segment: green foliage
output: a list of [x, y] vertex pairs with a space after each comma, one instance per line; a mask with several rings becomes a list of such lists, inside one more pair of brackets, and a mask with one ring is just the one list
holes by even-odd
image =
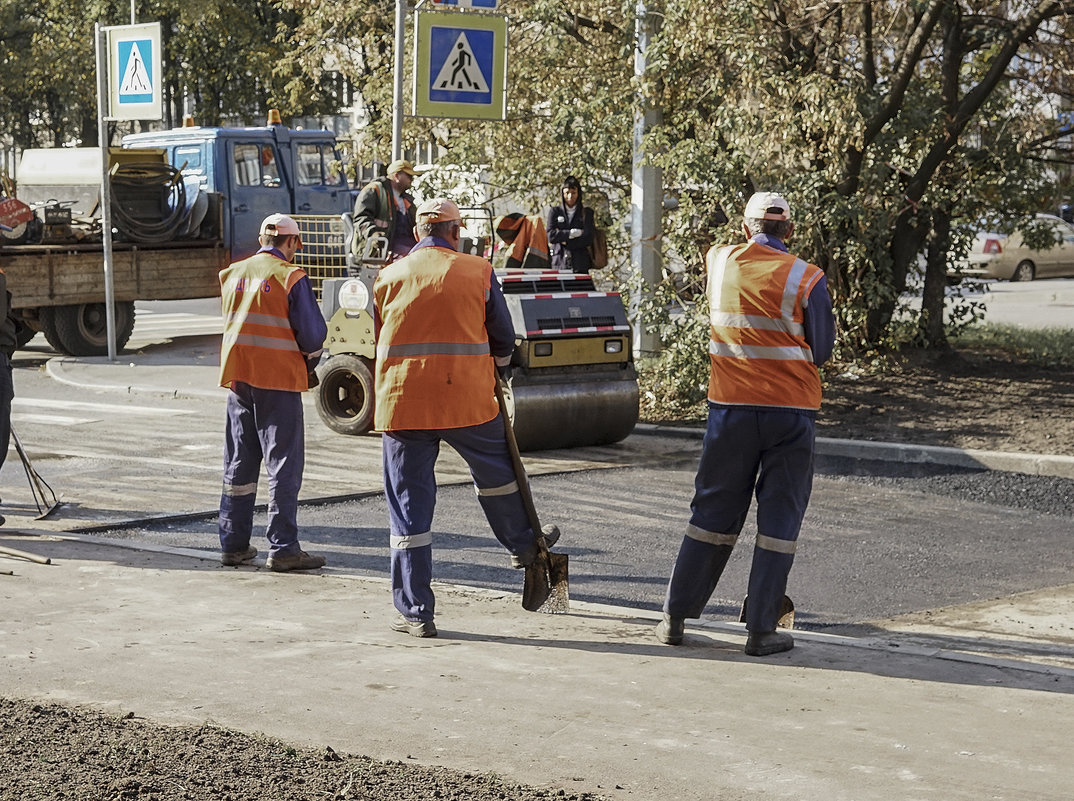
[[994, 351], [1012, 356], [1034, 365], [1059, 369], [1074, 367], [1074, 334], [1071, 330], [1051, 327], [1040, 329], [1028, 329], [1010, 325], [989, 323], [965, 327], [952, 341], [960, 348]]
[[[704, 374], [703, 340], [694, 322], [707, 247], [736, 239], [745, 198], [756, 189], [778, 189], [790, 198], [797, 226], [791, 248], [824, 269], [836, 307], [840, 355], [866, 360], [907, 344], [935, 347], [977, 319], [972, 297], [947, 327], [942, 314], [946, 268], [965, 255], [974, 229], [1006, 227], [1068, 199], [1069, 138], [1051, 106], [1068, 104], [1074, 69], [1069, 7], [1051, 0], [890, 3], [815, 3], [810, 0], [652, 0], [647, 71], [635, 76], [636, 3], [623, 0], [502, 0], [500, 11], [509, 16], [509, 119], [504, 123], [405, 117], [403, 147], [436, 141], [439, 165], [482, 170], [499, 211], [540, 212], [554, 200], [564, 174], [577, 174], [609, 233], [613, 261], [600, 280], [626, 288], [631, 308], [650, 314], [669, 303], [671, 285], [689, 312], [659, 324], [670, 354], [654, 382], [654, 398], [681, 392], [686, 408], [696, 403], [694, 364]], [[390, 160], [395, 2], [386, 0], [346, 3], [316, 0], [150, 0], [138, 15], [165, 22], [166, 79], [174, 115], [184, 94], [193, 97], [198, 122], [260, 122], [268, 106], [279, 105], [287, 118], [355, 106], [367, 122], [353, 141], [353, 160]], [[0, 130], [21, 144], [90, 141], [95, 115], [91, 22], [125, 23], [129, 6], [102, 0], [76, 7], [53, 0], [0, 0], [0, 24], [5, 32], [0, 55]], [[664, 216], [663, 244], [669, 286], [644, 298], [630, 264], [630, 200], [635, 119], [643, 98], [660, 113], [644, 137], [646, 160], [662, 170], [664, 187], [680, 206]], [[403, 70], [413, 71], [412, 16], [408, 15]], [[454, 188], [450, 172], [426, 179], [430, 188]], [[923, 303], [906, 305], [907, 291], [921, 292]], [[720, 224], [717, 208], [731, 219]]]
[[642, 304], [641, 313], [643, 318], [657, 333], [666, 346], [659, 355], [640, 360], [638, 366], [639, 375], [641, 418], [650, 421], [704, 419], [709, 375], [708, 345], [710, 333], [706, 304], [681, 304], [671, 283], [666, 281], [657, 290], [653, 298]]
[[[293, 34], [299, 23], [302, 4], [253, 0], [150, 0], [138, 3], [138, 20], [162, 22], [164, 125], [179, 125], [184, 112], [190, 110], [199, 124], [214, 125], [223, 123], [264, 124], [268, 108], [280, 106], [288, 117], [337, 112], [340, 105], [337, 88], [323, 68], [299, 80], [288, 69], [286, 55], [302, 51]], [[0, 0], [0, 86], [0, 139], [8, 139], [18, 148], [97, 144], [97, 87], [94, 22], [108, 27], [130, 23], [130, 4], [119, 0], [96, 0], [76, 5], [55, 0]], [[119, 135], [133, 129], [138, 123], [124, 123], [117, 127]]]

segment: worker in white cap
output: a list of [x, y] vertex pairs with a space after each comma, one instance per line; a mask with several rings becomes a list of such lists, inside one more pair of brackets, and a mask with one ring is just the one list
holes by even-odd
[[360, 258], [364, 256], [366, 245], [372, 236], [384, 237], [388, 245], [387, 261], [391, 261], [406, 255], [415, 244], [414, 231], [414, 199], [409, 190], [415, 177], [419, 174], [411, 162], [403, 159], [397, 159], [388, 165], [385, 176], [369, 182], [361, 191], [356, 201], [353, 213], [355, 232], [352, 249]]
[[794, 229], [788, 200], [775, 192], [759, 192], [749, 197], [744, 214], [745, 244], [712, 248], [707, 255], [707, 290], [710, 318], [708, 419], [691, 508], [692, 513], [667, 589], [663, 619], [655, 631], [659, 641], [676, 646], [683, 641], [685, 618], [699, 618], [717, 584], [746, 519], [754, 491], [757, 498], [757, 532], [746, 603], [747, 655], [764, 656], [792, 649], [794, 642], [790, 633], [776, 631], [798, 537], [812, 488], [815, 418], [821, 402], [819, 367], [830, 357], [834, 344], [834, 317], [823, 271], [788, 252], [786, 244]]
[[[436, 493], [434, 466], [441, 441], [451, 445], [469, 465], [480, 504], [497, 539], [512, 555], [512, 566], [521, 568], [533, 563], [538, 553], [537, 535], [531, 528], [509, 455], [503, 422], [495, 396], [496, 368], [507, 369], [514, 350], [514, 329], [507, 306], [488, 260], [458, 251], [462, 218], [456, 204], [447, 198], [432, 198], [417, 208], [416, 244], [409, 255], [381, 269], [373, 287], [377, 336], [375, 428], [381, 432], [386, 496], [389, 511], [393, 600], [397, 613], [390, 628], [417, 637], [435, 637], [435, 600], [432, 588], [432, 524]], [[543, 535], [549, 547], [558, 537], [558, 530]]]
[[238, 565], [252, 560], [258, 552], [250, 543], [257, 486], [262, 461], [268, 477], [267, 569], [279, 572], [314, 569], [325, 565], [325, 558], [303, 552], [298, 537], [297, 502], [304, 466], [304, 429], [301, 393], [310, 387], [310, 375], [319, 358], [328, 331], [306, 272], [290, 263], [302, 245], [300, 230], [294, 219], [280, 213], [264, 219], [260, 231], [260, 250], [252, 256], [220, 271], [224, 321], [220, 384], [228, 388], [223, 487], [218, 524], [223, 566]]

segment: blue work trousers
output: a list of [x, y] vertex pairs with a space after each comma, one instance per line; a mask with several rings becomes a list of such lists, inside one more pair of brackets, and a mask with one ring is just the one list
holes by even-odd
[[508, 450], [502, 417], [498, 414], [492, 421], [478, 425], [452, 429], [391, 431], [382, 435], [384, 481], [389, 513], [391, 554], [391, 581], [395, 608], [410, 620], [433, 620], [436, 602], [432, 589], [432, 524], [437, 490], [434, 469], [441, 442], [445, 442], [460, 454], [469, 467], [482, 509], [497, 540], [512, 554], [521, 555], [532, 551], [537, 542], [523, 504]]
[[812, 416], [790, 411], [727, 407], [710, 404], [707, 427], [691, 506], [692, 514], [669, 583], [663, 611], [675, 618], [698, 618], [710, 599], [745, 522], [754, 491], [757, 499], [757, 536], [748, 586], [747, 630], [762, 632], [775, 630], [797, 542], [812, 488], [815, 427]]
[[0, 352], [0, 468], [4, 464], [10, 444], [11, 424], [10, 420], [12, 403], [14, 394], [11, 361], [5, 353]]
[[289, 555], [299, 552], [297, 517], [298, 496], [304, 467], [304, 427], [301, 397], [299, 392], [256, 388], [236, 381], [228, 394], [223, 483], [218, 527], [222, 552], [228, 553], [243, 552], [250, 544], [258, 479], [263, 461], [266, 471], [269, 490], [267, 535], [270, 555]]

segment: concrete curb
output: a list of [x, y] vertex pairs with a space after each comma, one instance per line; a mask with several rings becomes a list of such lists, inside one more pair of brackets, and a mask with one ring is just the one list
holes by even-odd
[[[859, 460], [890, 461], [908, 464], [928, 464], [1074, 479], [1074, 457], [1058, 455], [1012, 453], [938, 446], [818, 437], [816, 441], [816, 453], [821, 456]], [[134, 376], [123, 372], [136, 367], [136, 363], [109, 362], [105, 356], [79, 360], [70, 356], [48, 359], [45, 366], [46, 373], [56, 381], [70, 385], [123, 391], [129, 393], [141, 392], [178, 397], [217, 398], [226, 396], [226, 390], [219, 387], [201, 387], [149, 386], [134, 380]], [[705, 429], [639, 423], [632, 433], [701, 440]], [[113, 370], [110, 376], [121, 380], [80, 380], [70, 375], [68, 365], [92, 364]], [[138, 365], [140, 373], [157, 365]], [[173, 376], [169, 375], [167, 383], [174, 384]], [[158, 365], [166, 370], [175, 366]]]
[[[910, 464], [930, 464], [1074, 479], [1074, 457], [1058, 455], [1012, 453], [938, 446], [818, 437], [816, 441], [816, 451], [819, 455], [859, 460], [892, 461]], [[640, 423], [635, 426], [634, 433], [641, 434], [698, 439], [703, 439], [704, 429], [664, 426]]]

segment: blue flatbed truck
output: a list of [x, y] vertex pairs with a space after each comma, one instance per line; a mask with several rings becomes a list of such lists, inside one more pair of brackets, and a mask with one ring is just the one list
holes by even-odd
[[[260, 222], [271, 213], [333, 216], [352, 211], [356, 191], [348, 183], [333, 133], [326, 130], [293, 130], [278, 123], [259, 127], [233, 128], [191, 126], [124, 136], [122, 148], [145, 151], [148, 160], [164, 161], [182, 170], [185, 182], [195, 182], [204, 198], [201, 223], [166, 243], [141, 244], [116, 237], [113, 248], [116, 348], [123, 348], [133, 331], [135, 300], [169, 300], [220, 296], [218, 273], [223, 267], [256, 251]], [[14, 245], [0, 237], [0, 267], [5, 271], [14, 309], [31, 332], [43, 331], [49, 343], [61, 353], [78, 356], [107, 354], [107, 343], [102, 242], [66, 240], [62, 236]]]

